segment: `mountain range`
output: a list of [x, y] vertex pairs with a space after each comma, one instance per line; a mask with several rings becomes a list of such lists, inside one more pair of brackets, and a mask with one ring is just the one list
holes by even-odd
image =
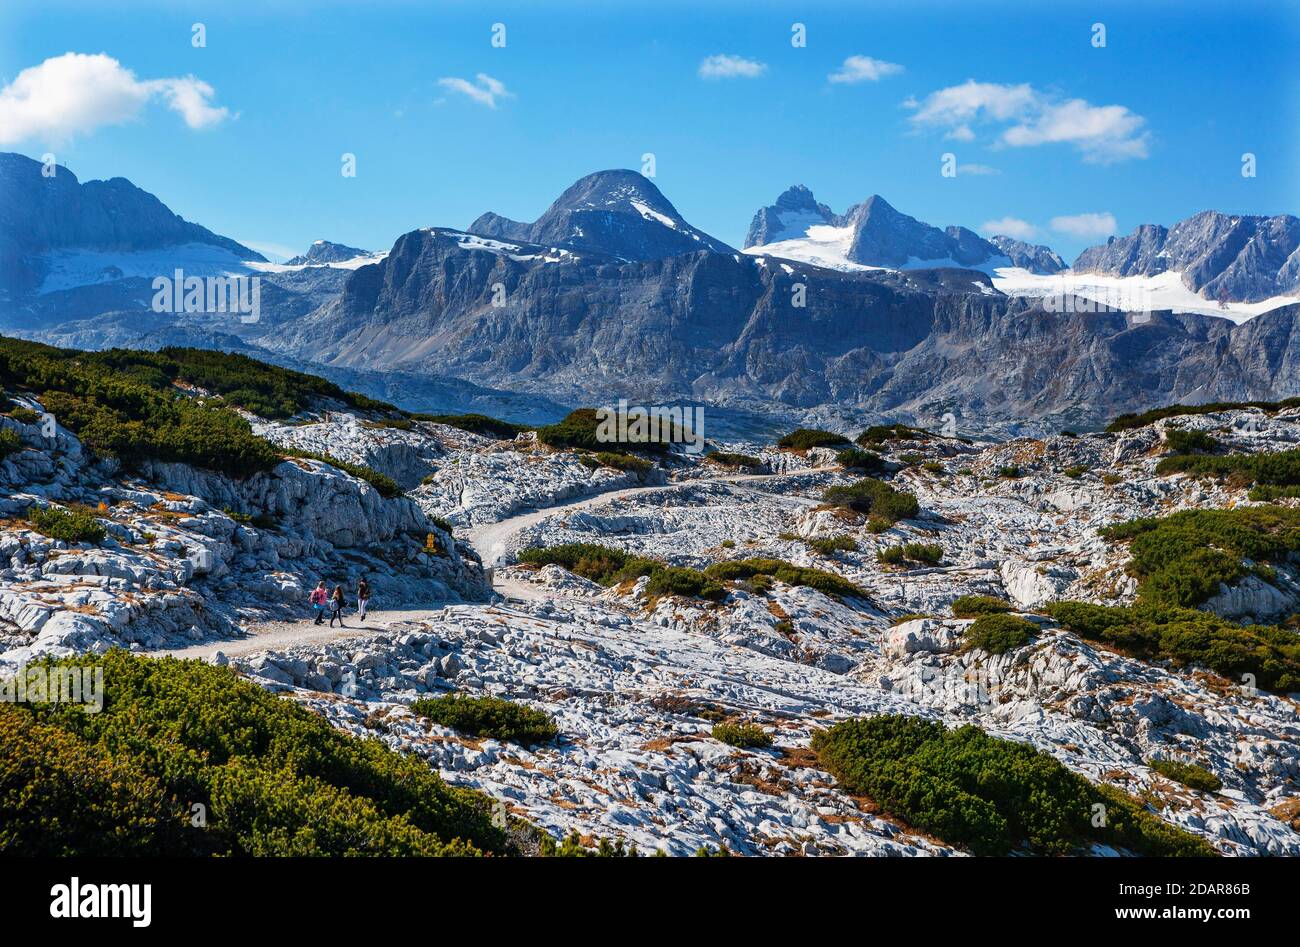
[[[705, 401], [726, 416], [850, 425], [886, 417], [931, 424], [951, 412], [965, 430], [1002, 432], [1093, 426], [1117, 413], [1166, 402], [1284, 397], [1300, 391], [1300, 344], [1292, 327], [1300, 306], [1282, 306], [1242, 323], [1189, 311], [1128, 314], [1091, 305], [1056, 307], [1039, 298], [999, 291], [999, 273], [1015, 267], [1048, 282], [1085, 272], [1135, 280], [1178, 271], [1185, 284], [1231, 300], [1262, 300], [1296, 289], [1296, 219], [1244, 218], [1205, 212], [1171, 228], [1151, 227], [1083, 253], [1069, 272], [1051, 249], [953, 226], [941, 230], [901, 213], [876, 194], [839, 215], [797, 185], [755, 214], [741, 253], [689, 224], [652, 181], [630, 170], [599, 171], [574, 183], [532, 224], [485, 212], [464, 231], [436, 226], [401, 235], [385, 255], [323, 240], [282, 266], [182, 218], [124, 179], [82, 184], [65, 168], [46, 178], [38, 161], [0, 155], [0, 331], [80, 347], [181, 344], [254, 351], [280, 362], [364, 381], [362, 389], [390, 397], [396, 386], [426, 411], [475, 404], [574, 406], [626, 398]], [[262, 279], [262, 318], [250, 326], [218, 313], [150, 313], [149, 280], [183, 263], [186, 272], [255, 275]]]

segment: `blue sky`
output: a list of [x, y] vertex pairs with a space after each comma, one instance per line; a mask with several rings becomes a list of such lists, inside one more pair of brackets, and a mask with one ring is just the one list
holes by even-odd
[[[836, 211], [877, 192], [903, 211], [938, 226], [1009, 220], [1069, 259], [1113, 227], [1121, 234], [1144, 222], [1170, 223], [1203, 209], [1267, 214], [1300, 212], [1296, 122], [1300, 80], [1294, 61], [1300, 15], [1291, 3], [1003, 3], [525, 2], [215, 2], [8, 0], [0, 14], [0, 147], [37, 157], [49, 150], [82, 179], [123, 176], [157, 195], [178, 214], [247, 243], [296, 253], [320, 237], [378, 250], [420, 225], [465, 226], [484, 210], [531, 221], [578, 176], [608, 167], [638, 167], [647, 151], [656, 155], [656, 183], [691, 223], [738, 247], [754, 211], [793, 183], [804, 183]], [[19, 74], [69, 52], [105, 55], [88, 81], [74, 71]], [[703, 62], [721, 55], [723, 77], [701, 76]], [[807, 47], [791, 46], [791, 24], [806, 24]], [[942, 154], [956, 154], [958, 176], [941, 176]], [[357, 155], [356, 177], [339, 174], [344, 152]], [[1244, 152], [1256, 154], [1257, 177], [1240, 174]], [[491, 46], [493, 23], [506, 25], [506, 47]], [[206, 26], [206, 48], [193, 48], [191, 26]], [[1091, 45], [1097, 22], [1106, 25], [1106, 47]]]

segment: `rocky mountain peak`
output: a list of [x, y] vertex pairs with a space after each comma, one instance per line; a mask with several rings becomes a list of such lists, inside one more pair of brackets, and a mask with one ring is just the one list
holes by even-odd
[[732, 248], [690, 225], [651, 181], [633, 170], [615, 169], [588, 174], [566, 189], [536, 221], [528, 225], [490, 212], [481, 216], [468, 227], [468, 232], [490, 238], [598, 252], [629, 260], [648, 260], [703, 250], [732, 253]]
[[287, 261], [286, 265], [324, 264], [341, 262], [369, 255], [369, 251], [321, 239], [314, 241], [305, 254], [296, 256]]

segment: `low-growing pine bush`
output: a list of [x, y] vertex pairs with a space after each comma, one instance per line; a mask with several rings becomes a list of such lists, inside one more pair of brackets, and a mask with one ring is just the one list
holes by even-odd
[[34, 530], [53, 539], [74, 543], [98, 544], [106, 537], [106, 530], [94, 515], [84, 510], [69, 510], [53, 506], [41, 507], [32, 506], [28, 515], [28, 522]]
[[980, 595], [966, 595], [958, 597], [951, 605], [952, 614], [957, 618], [976, 618], [982, 615], [997, 613], [1009, 612], [1014, 610], [1013, 606], [1007, 601], [992, 596]]
[[[845, 791], [866, 795], [886, 812], [978, 855], [1001, 855], [1024, 850], [1041, 855], [1084, 853], [1095, 842], [1150, 856], [1207, 856], [1217, 854], [1205, 841], [1161, 821], [1132, 798], [1110, 786], [1094, 786], [1049, 755], [1023, 743], [995, 738], [970, 725], [950, 730], [940, 722], [902, 716], [883, 716], [846, 721], [813, 735], [812, 745], [821, 765], [834, 775]], [[1097, 804], [1103, 805], [1108, 816], [1103, 826], [1093, 824]]]
[[827, 431], [818, 429], [799, 428], [785, 435], [777, 441], [777, 446], [782, 449], [801, 450], [817, 447], [835, 447], [849, 444], [848, 439], [842, 435]]
[[1198, 765], [1167, 759], [1158, 760], [1150, 760], [1146, 763], [1152, 770], [1190, 788], [1206, 792], [1216, 792], [1222, 788], [1222, 781], [1215, 774]]
[[842, 467], [869, 474], [879, 473], [885, 469], [885, 462], [878, 453], [855, 448], [848, 448], [839, 452], [836, 456], [836, 463]]
[[[9, 854], [95, 855], [468, 855], [509, 850], [505, 833], [492, 824], [492, 799], [477, 791], [448, 787], [423, 759], [396, 753], [377, 740], [362, 740], [337, 730], [319, 716], [244, 679], [230, 669], [171, 658], [147, 658], [117, 650], [55, 661], [56, 668], [103, 668], [104, 710], [88, 714], [76, 702], [0, 704], [0, 849]], [[202, 832], [189, 827], [191, 805], [205, 805], [208, 825]]]
[[807, 545], [812, 549], [825, 556], [830, 556], [839, 551], [852, 552], [858, 550], [857, 542], [852, 537], [845, 535], [837, 535], [829, 537], [824, 537], [808, 540]]
[[721, 742], [740, 748], [763, 748], [771, 746], [773, 741], [771, 735], [761, 727], [755, 724], [735, 721], [725, 721], [717, 724], [712, 728], [711, 735]]
[[548, 742], [558, 736], [558, 728], [552, 718], [545, 712], [500, 698], [487, 696], [445, 695], [438, 697], [420, 699], [410, 706], [413, 713], [437, 723], [473, 737], [484, 737], [526, 745]]
[[14, 429], [6, 427], [0, 429], [0, 460], [4, 460], [7, 457], [24, 449], [25, 445], [22, 439]]
[[832, 487], [824, 491], [822, 498], [825, 503], [857, 512], [876, 516], [892, 524], [900, 520], [914, 518], [919, 514], [919, 505], [914, 495], [897, 489], [879, 479], [865, 478], [849, 485]]
[[1010, 614], [986, 614], [976, 618], [965, 634], [965, 643], [968, 648], [982, 650], [990, 654], [1000, 655], [1029, 643], [1037, 632], [1037, 625], [1027, 620]]

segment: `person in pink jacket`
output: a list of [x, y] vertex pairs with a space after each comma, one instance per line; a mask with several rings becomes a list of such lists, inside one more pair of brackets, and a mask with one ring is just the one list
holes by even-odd
[[328, 597], [325, 581], [322, 579], [310, 594], [310, 603], [315, 612], [315, 624], [322, 624]]

